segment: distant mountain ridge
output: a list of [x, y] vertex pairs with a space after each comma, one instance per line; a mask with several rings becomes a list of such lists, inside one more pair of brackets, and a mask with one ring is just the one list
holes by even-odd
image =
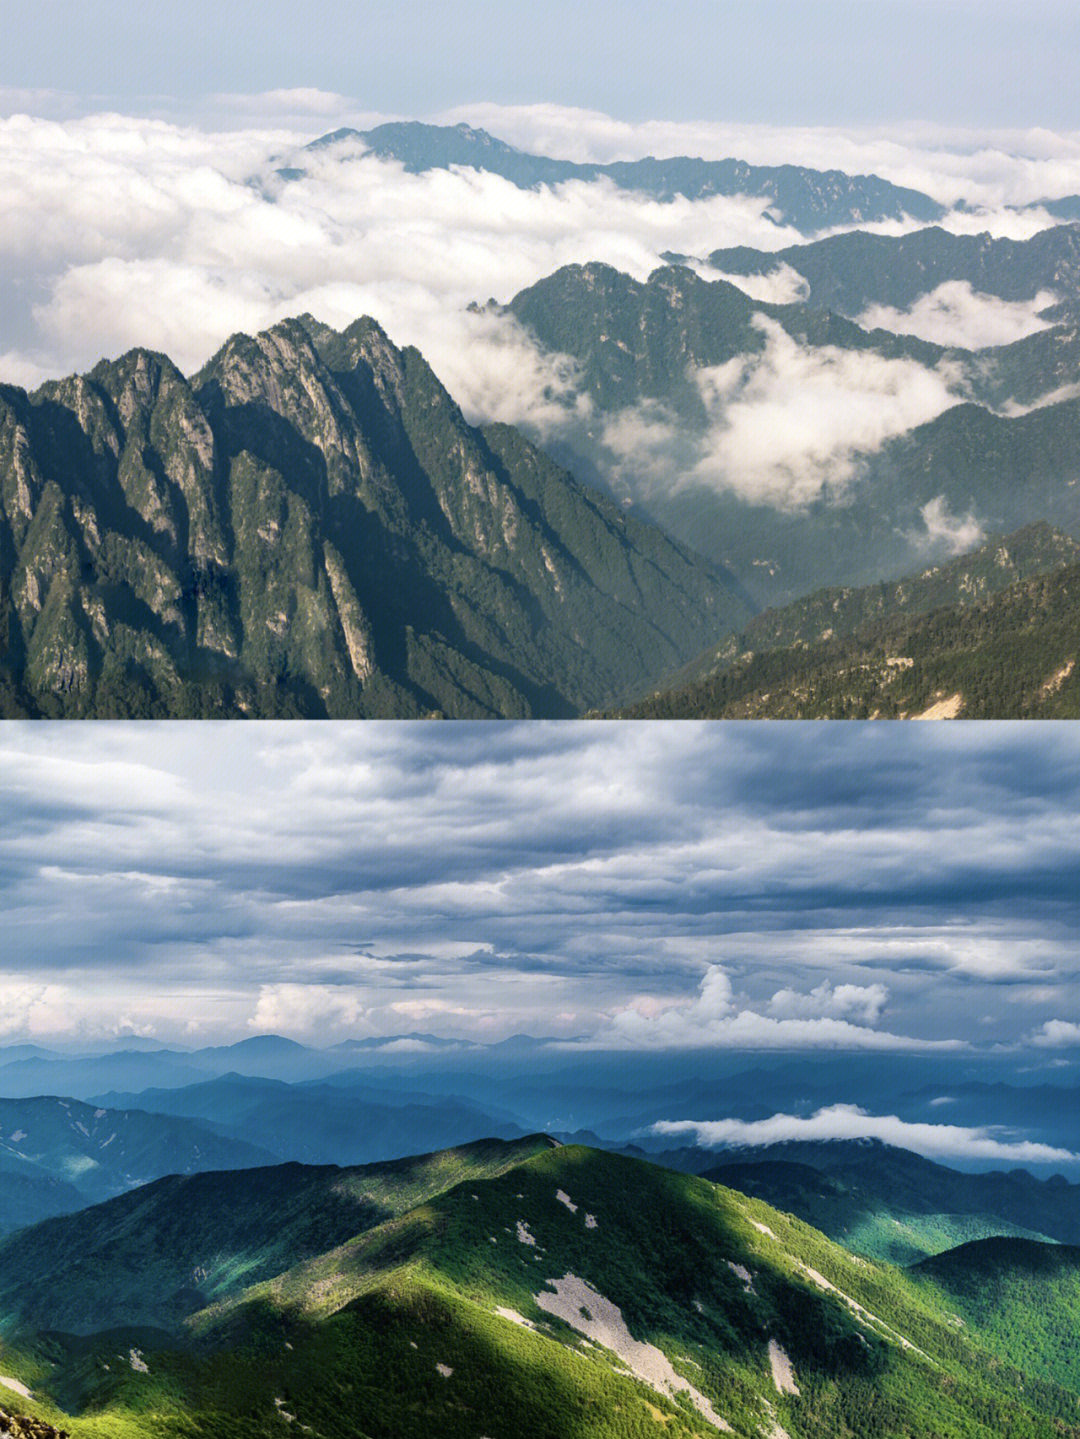
[[966, 1174], [902, 1149], [875, 1142], [836, 1141], [817, 1143], [790, 1141], [752, 1149], [738, 1148], [716, 1154], [714, 1164], [698, 1171], [705, 1177], [750, 1194], [799, 1217], [856, 1253], [907, 1265], [962, 1243], [990, 1236], [1015, 1236], [1073, 1244], [1080, 1242], [1080, 1185], [1060, 1179], [1038, 1180], [1023, 1170]]
[[[945, 207], [925, 194], [893, 184], [874, 175], [850, 176], [838, 170], [820, 171], [796, 165], [761, 166], [734, 159], [711, 161], [686, 156], [606, 163], [579, 163], [528, 153], [466, 124], [439, 126], [415, 122], [390, 122], [366, 131], [341, 128], [310, 142], [307, 151], [360, 149], [384, 159], [397, 160], [413, 174], [458, 166], [498, 174], [521, 188], [605, 179], [619, 187], [665, 201], [681, 196], [696, 201], [716, 195], [746, 195], [769, 200], [768, 217], [809, 235], [837, 225], [864, 224], [907, 218], [931, 223], [945, 214]], [[287, 180], [302, 175], [302, 159], [278, 172]]]
[[964, 281], [975, 291], [1013, 302], [1034, 300], [1040, 292], [1049, 291], [1074, 304], [1080, 300], [1080, 225], [1071, 222], [1043, 230], [1023, 241], [983, 234], [954, 234], [935, 226], [897, 237], [859, 232], [830, 236], [813, 242], [772, 251], [743, 247], [719, 249], [708, 254], [707, 263], [727, 276], [762, 277], [782, 265], [790, 266], [807, 285], [806, 302], [854, 318], [873, 303], [906, 310], [920, 297], [951, 281]]
[[130, 1109], [105, 1108], [59, 1097], [0, 1099], [0, 1233], [53, 1213], [68, 1212], [129, 1190], [161, 1175], [257, 1166], [272, 1160], [275, 1155], [239, 1135], [223, 1137], [211, 1128], [186, 1118], [154, 1116], [135, 1106]]
[[[548, 354], [568, 354], [577, 366], [579, 390], [593, 403], [586, 424], [569, 420], [548, 448], [597, 485], [634, 498], [645, 512], [727, 568], [762, 605], [780, 605], [827, 585], [859, 586], [898, 578], [944, 556], [957, 525], [982, 533], [1006, 533], [1040, 521], [1080, 534], [1080, 437], [1076, 386], [1065, 382], [1080, 371], [1080, 345], [1075, 326], [1064, 324], [1009, 346], [969, 353], [882, 330], [865, 330], [841, 315], [802, 301], [778, 305], [755, 300], [724, 279], [706, 280], [685, 266], [662, 267], [643, 283], [604, 264], [570, 265], [516, 295], [507, 308]], [[868, 362], [905, 361], [908, 380], [920, 365], [945, 393], [940, 414], [846, 452], [821, 468], [820, 483], [795, 488], [790, 502], [741, 472], [737, 447], [729, 460], [728, 409], [742, 402], [739, 375], [753, 377], [761, 363], [768, 391], [770, 366], [833, 367], [866, 355]], [[735, 388], [726, 400], [710, 402], [710, 371]], [[797, 482], [811, 461], [795, 456], [787, 469]], [[1036, 406], [1010, 404], [1011, 393], [1021, 393]], [[703, 477], [696, 470], [704, 455], [710, 460]]]

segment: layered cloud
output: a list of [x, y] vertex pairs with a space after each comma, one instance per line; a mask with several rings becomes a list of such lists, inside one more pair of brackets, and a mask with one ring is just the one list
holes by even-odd
[[894, 1115], [873, 1115], [855, 1105], [837, 1104], [820, 1109], [808, 1118], [782, 1113], [760, 1121], [729, 1119], [717, 1121], [661, 1121], [652, 1126], [653, 1133], [675, 1137], [691, 1136], [701, 1147], [749, 1146], [756, 1147], [794, 1141], [876, 1140], [936, 1159], [995, 1161], [1012, 1164], [1080, 1163], [1080, 1154], [1034, 1141], [1006, 1138], [1003, 1130], [986, 1127], [968, 1127], [906, 1122]]
[[[416, 175], [345, 146], [305, 152], [304, 139], [339, 122], [368, 125], [378, 119], [332, 93], [289, 91], [214, 99], [217, 130], [178, 120], [95, 113], [72, 119], [56, 97], [20, 97], [60, 118], [13, 114], [0, 121], [0, 315], [0, 379], [30, 386], [138, 345], [165, 351], [191, 373], [236, 329], [252, 331], [305, 310], [337, 326], [371, 313], [398, 343], [418, 344], [471, 419], [527, 423], [549, 439], [590, 416], [572, 360], [542, 353], [510, 316], [468, 308], [492, 297], [501, 303], [565, 264], [599, 260], [644, 279], [669, 251], [697, 255], [740, 243], [774, 251], [801, 238], [766, 215], [766, 199], [718, 197], [662, 203], [600, 181], [524, 191], [495, 176], [467, 170]], [[952, 370], [869, 354], [800, 347], [765, 319], [763, 351], [697, 376], [710, 424], [705, 438], [691, 443], [672, 414], [649, 404], [600, 421], [612, 468], [632, 473], [638, 487], [705, 484], [788, 509], [848, 492], [863, 456], [954, 402], [960, 385]], [[1006, 212], [1000, 206], [1080, 189], [1080, 140], [1066, 136], [985, 137], [931, 132], [900, 142], [881, 133], [623, 122], [557, 107], [494, 108], [480, 105], [464, 116], [535, 151], [598, 159], [684, 153], [870, 171], [968, 206], [947, 217], [949, 228], [1031, 234], [1050, 222], [1044, 211]], [[876, 309], [863, 319], [955, 344], [999, 343], [1037, 330], [1043, 297], [1017, 306], [946, 284], [904, 313]], [[759, 301], [792, 301], [806, 291], [798, 272], [781, 263], [765, 276], [737, 281]], [[303, 168], [303, 178], [286, 180], [277, 172], [286, 164]]]
[[522, 1030], [610, 1048], [916, 1049], [1030, 1045], [1032, 1055], [1060, 1056], [1075, 1012], [1080, 742], [1069, 725], [902, 729], [621, 724], [211, 727], [173, 724], [165, 746], [155, 725], [46, 728], [10, 722], [0, 737], [0, 904], [5, 936], [7, 1037], [112, 1035], [118, 1025], [164, 1039], [227, 1038], [276, 1028], [309, 1039], [428, 1030], [453, 1037], [493, 1039]]

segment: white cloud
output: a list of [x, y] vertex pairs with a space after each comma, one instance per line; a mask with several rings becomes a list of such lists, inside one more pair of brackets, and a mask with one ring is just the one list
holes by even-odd
[[796, 511], [822, 496], [842, 502], [857, 481], [860, 463], [889, 440], [931, 420], [958, 402], [959, 375], [950, 364], [931, 369], [912, 359], [888, 359], [874, 353], [827, 346], [812, 348], [797, 343], [772, 318], [758, 313], [753, 322], [766, 338], [763, 349], [716, 366], [690, 370], [708, 416], [704, 433], [694, 433], [663, 403], [650, 399], [606, 417], [599, 435], [616, 477], [643, 497], [693, 486], [731, 492], [748, 501]]
[[985, 539], [984, 527], [970, 512], [961, 517], [952, 515], [943, 495], [939, 495], [920, 508], [920, 513], [925, 529], [910, 536], [915, 543], [929, 549], [944, 549], [949, 555], [960, 555], [973, 549]]
[[950, 281], [921, 296], [906, 311], [882, 304], [871, 305], [856, 318], [858, 324], [868, 330], [878, 328], [915, 336], [940, 345], [972, 350], [1010, 344], [1049, 327], [1052, 322], [1039, 318], [1040, 312], [1055, 304], [1059, 297], [1050, 291], [1041, 291], [1030, 301], [1008, 301], [977, 291], [966, 281]]
[[320, 1040], [371, 1032], [366, 1013], [356, 990], [351, 987], [310, 983], [280, 983], [264, 985], [260, 988], [254, 1012], [248, 1021], [248, 1028], [258, 1033], [274, 1033], [296, 1038]]
[[598, 1042], [643, 1049], [714, 1047], [769, 1049], [883, 1049], [956, 1048], [954, 1041], [928, 1042], [873, 1029], [889, 996], [882, 984], [867, 986], [821, 984], [806, 995], [787, 988], [778, 991], [765, 1006], [769, 1013], [738, 1007], [730, 978], [721, 965], [712, 964], [702, 977], [698, 996], [689, 1000], [658, 999], [649, 995], [639, 996], [612, 1016], [607, 1032], [599, 1035]]
[[957, 402], [956, 377], [950, 367], [928, 368], [911, 359], [887, 359], [872, 352], [798, 345], [773, 319], [760, 314], [753, 320], [766, 339], [761, 352], [691, 372], [709, 416], [706, 435], [692, 438], [663, 407], [652, 401], [615, 415], [604, 427], [601, 437], [620, 472], [648, 492], [651, 487], [700, 486], [732, 492], [748, 500], [790, 510], [802, 507], [824, 495], [842, 500], [857, 476], [860, 458], [876, 451], [888, 440], [930, 420]]
[[1030, 1037], [1030, 1042], [1039, 1047], [1062, 1047], [1080, 1045], [1080, 1023], [1056, 1019], [1047, 1021]]
[[[343, 160], [333, 150], [300, 153], [301, 135], [274, 129], [276, 109], [268, 105], [265, 128], [208, 132], [164, 121], [109, 115], [59, 122], [19, 115], [0, 122], [0, 183], [6, 199], [0, 219], [0, 261], [7, 278], [1, 346], [18, 378], [88, 366], [102, 355], [141, 345], [169, 351], [185, 370], [197, 367], [237, 326], [251, 330], [307, 309], [335, 325], [372, 313], [399, 343], [414, 343], [487, 417], [494, 373], [501, 365], [509, 382], [493, 411], [516, 415], [532, 372], [549, 364], [525, 353], [520, 332], [464, 313], [466, 305], [492, 297], [503, 301], [566, 263], [601, 260], [644, 279], [670, 248], [710, 250], [719, 236], [747, 244], [777, 245], [798, 237], [764, 218], [765, 201], [723, 197], [663, 203], [601, 184], [572, 183], [540, 191], [523, 191], [499, 177], [467, 170], [416, 175], [372, 157]], [[307, 178], [286, 184], [272, 173], [285, 160], [302, 164]]]
[[66, 986], [55, 983], [43, 983], [30, 975], [7, 975], [0, 977], [0, 1038], [7, 1040], [31, 1038], [72, 1031], [76, 1026], [74, 998]]
[[652, 1126], [653, 1132], [666, 1136], [692, 1135], [701, 1147], [762, 1146], [789, 1141], [809, 1141], [873, 1139], [935, 1159], [994, 1160], [1016, 1164], [1068, 1163], [1080, 1161], [1080, 1154], [1036, 1142], [1012, 1140], [1001, 1137], [1004, 1131], [994, 1128], [909, 1123], [893, 1115], [873, 1115], [854, 1105], [838, 1104], [817, 1110], [810, 1118], [780, 1113], [760, 1122], [731, 1119], [716, 1121], [661, 1121]]
[[833, 1018], [851, 1017], [857, 1022], [868, 1025], [877, 1024], [889, 996], [888, 988], [879, 983], [866, 986], [843, 984], [834, 987], [830, 982], [826, 981], [808, 993], [800, 993], [791, 989], [784, 989], [774, 994], [768, 1005], [769, 1013], [779, 1019], [828, 1017]]
[[810, 293], [810, 287], [805, 278], [786, 262], [782, 262], [762, 275], [742, 275], [725, 273], [705, 263], [690, 262], [690, 267], [707, 280], [723, 280], [734, 285], [757, 302], [773, 304], [788, 304], [806, 300]]
[[[235, 329], [252, 331], [306, 310], [337, 326], [371, 313], [398, 343], [417, 344], [471, 419], [529, 422], [547, 436], [589, 416], [572, 359], [540, 353], [513, 318], [465, 308], [492, 296], [501, 302], [565, 264], [601, 260], [644, 280], [667, 250], [704, 254], [723, 244], [777, 249], [801, 237], [765, 218], [766, 200], [726, 197], [661, 203], [602, 182], [526, 192], [495, 176], [465, 170], [412, 175], [396, 164], [299, 149], [310, 135], [342, 124], [369, 125], [381, 117], [360, 113], [347, 98], [299, 88], [256, 96], [214, 96], [215, 114], [228, 116], [231, 129], [112, 114], [53, 120], [20, 113], [0, 121], [0, 379], [30, 385], [140, 344], [168, 352], [185, 371], [195, 370]], [[767, 342], [761, 355], [699, 374], [711, 421], [707, 441], [694, 445], [669, 413], [652, 403], [605, 419], [602, 436], [614, 467], [641, 489], [676, 483], [714, 486], [785, 508], [797, 508], [822, 494], [843, 497], [857, 476], [859, 457], [952, 404], [957, 384], [949, 370], [832, 349], [806, 350], [763, 319]], [[998, 205], [1028, 194], [1080, 190], [1080, 139], [1031, 134], [1007, 150], [930, 130], [900, 142], [883, 131], [782, 130], [751, 126], [628, 124], [600, 115], [545, 106], [505, 109], [477, 106], [466, 117], [539, 152], [605, 158], [688, 153], [868, 170], [973, 202]], [[970, 339], [1032, 332], [1033, 312], [945, 286], [907, 314], [906, 324], [946, 326]], [[792, 267], [780, 263], [764, 277], [733, 280], [760, 300], [791, 301], [806, 284]], [[287, 184], [273, 174], [283, 162], [302, 164], [307, 178]], [[953, 228], [987, 228], [986, 216], [952, 216]], [[1034, 232], [1047, 218], [1008, 221]]]

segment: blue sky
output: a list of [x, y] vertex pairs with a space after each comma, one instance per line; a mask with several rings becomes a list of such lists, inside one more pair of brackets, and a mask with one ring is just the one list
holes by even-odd
[[128, 100], [157, 95], [186, 97], [307, 86], [340, 93], [373, 110], [422, 115], [469, 102], [554, 103], [600, 109], [616, 117], [839, 124], [915, 119], [974, 126], [1039, 125], [1072, 128], [1077, 124], [1075, 81], [1080, 11], [1065, 0], [823, 0], [671, 0], [662, 6], [633, 0], [549, 0], [541, 6], [522, 0], [460, 0], [456, 3], [317, 0], [303, 7], [280, 0], [152, 6], [130, 0], [42, 0], [37, 6], [7, 7], [0, 86], [49, 89]]
[[417, 1030], [490, 1040], [525, 1029], [615, 1047], [911, 1048], [1021, 1046], [1044, 1059], [1073, 1054], [1080, 1037], [1076, 935], [1080, 913], [1080, 729], [1073, 725], [825, 726], [589, 724], [58, 726], [8, 723], [0, 736], [0, 924], [6, 937], [0, 1011], [5, 1041], [78, 1042], [132, 1033], [192, 1045], [274, 1030], [317, 1042]]

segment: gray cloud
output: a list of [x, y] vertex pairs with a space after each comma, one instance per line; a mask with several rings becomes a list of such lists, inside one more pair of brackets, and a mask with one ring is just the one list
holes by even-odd
[[620, 724], [210, 727], [133, 725], [55, 728], [9, 723], [0, 737], [0, 899], [5, 936], [6, 1029], [12, 1035], [112, 1033], [119, 1018], [164, 1037], [237, 1035], [270, 1025], [310, 1038], [424, 1029], [494, 1037], [519, 1029], [590, 1037], [603, 1044], [882, 1048], [945, 1041], [1013, 1044], [1075, 1009], [1080, 744], [1069, 727], [1004, 725], [902, 729]]

